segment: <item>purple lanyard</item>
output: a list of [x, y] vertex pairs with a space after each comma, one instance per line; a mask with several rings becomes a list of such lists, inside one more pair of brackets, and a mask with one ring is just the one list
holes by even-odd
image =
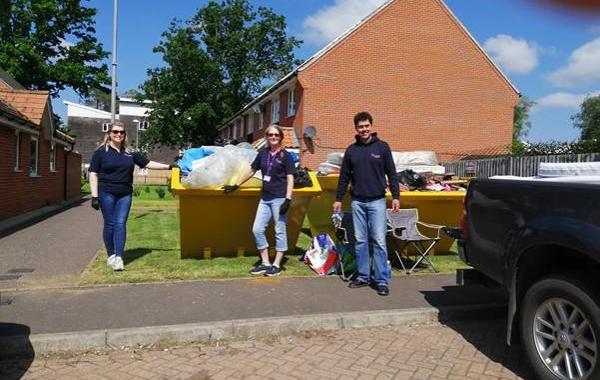
[[267, 161], [267, 166], [266, 175], [269, 176], [270, 176], [271, 170], [276, 156], [279, 152], [279, 151], [274, 154], [273, 154], [270, 152], [268, 152]]

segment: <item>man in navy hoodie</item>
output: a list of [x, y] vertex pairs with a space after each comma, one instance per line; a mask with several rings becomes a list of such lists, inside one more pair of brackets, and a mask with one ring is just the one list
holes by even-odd
[[[376, 133], [372, 132], [372, 116], [367, 112], [359, 112], [354, 118], [354, 125], [357, 133], [355, 142], [346, 149], [344, 156], [338, 184], [336, 199], [333, 205], [333, 212], [340, 212], [342, 207], [342, 200], [347, 190], [348, 184], [351, 184], [351, 205], [356, 242], [355, 247], [358, 270], [356, 278], [349, 283], [349, 288], [357, 288], [368, 286], [372, 277], [378, 294], [386, 297], [389, 293], [389, 284], [391, 273], [387, 260], [386, 233], [387, 229], [386, 214], [386, 201], [385, 194], [387, 185], [386, 181], [387, 177], [392, 195], [392, 209], [397, 211], [400, 207], [400, 196], [398, 179], [390, 148], [388, 144], [378, 138]], [[373, 277], [371, 275], [369, 245], [370, 240], [373, 245]]]

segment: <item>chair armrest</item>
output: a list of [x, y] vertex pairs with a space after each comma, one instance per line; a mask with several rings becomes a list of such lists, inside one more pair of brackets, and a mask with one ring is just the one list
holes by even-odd
[[441, 236], [441, 231], [445, 226], [433, 224], [426, 223], [418, 221], [417, 224], [418, 224], [431, 229], [437, 230], [437, 238], [439, 239]]

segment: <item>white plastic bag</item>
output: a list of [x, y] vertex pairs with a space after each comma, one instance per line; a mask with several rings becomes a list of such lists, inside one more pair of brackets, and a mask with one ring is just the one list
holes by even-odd
[[254, 150], [239, 148], [231, 145], [227, 145], [210, 156], [193, 162], [192, 165], [192, 171], [188, 177], [182, 181], [185, 185], [194, 188], [211, 187], [238, 184], [242, 177], [250, 171], [250, 165], [258, 153]]
[[327, 157], [326, 162], [332, 164], [340, 166], [342, 165], [344, 154], [343, 152], [335, 152], [327, 155]]

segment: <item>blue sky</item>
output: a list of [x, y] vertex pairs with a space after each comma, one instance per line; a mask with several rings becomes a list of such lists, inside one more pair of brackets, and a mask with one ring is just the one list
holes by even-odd
[[[538, 102], [531, 115], [532, 129], [529, 134], [529, 141], [572, 140], [579, 136], [578, 130], [572, 127], [570, 116], [578, 111], [579, 105], [586, 95], [600, 93], [600, 13], [582, 14], [540, 5], [540, 1], [526, 0], [445, 0], [449, 7], [522, 93]], [[119, 10], [119, 91], [137, 88], [146, 78], [146, 69], [161, 65], [160, 56], [152, 51], [173, 18], [187, 20], [208, 1], [170, 0], [121, 0]], [[264, 5], [287, 17], [288, 33], [306, 41], [295, 53], [300, 58], [307, 59], [332, 39], [386, 0], [314, 0], [292, 1], [259, 0], [250, 2], [255, 6]], [[112, 45], [112, 0], [90, 0], [88, 5], [99, 9], [96, 20], [97, 37], [108, 51]], [[55, 111], [64, 116], [66, 112], [62, 100], [78, 101], [77, 95], [70, 91], [65, 91], [54, 102]]]

